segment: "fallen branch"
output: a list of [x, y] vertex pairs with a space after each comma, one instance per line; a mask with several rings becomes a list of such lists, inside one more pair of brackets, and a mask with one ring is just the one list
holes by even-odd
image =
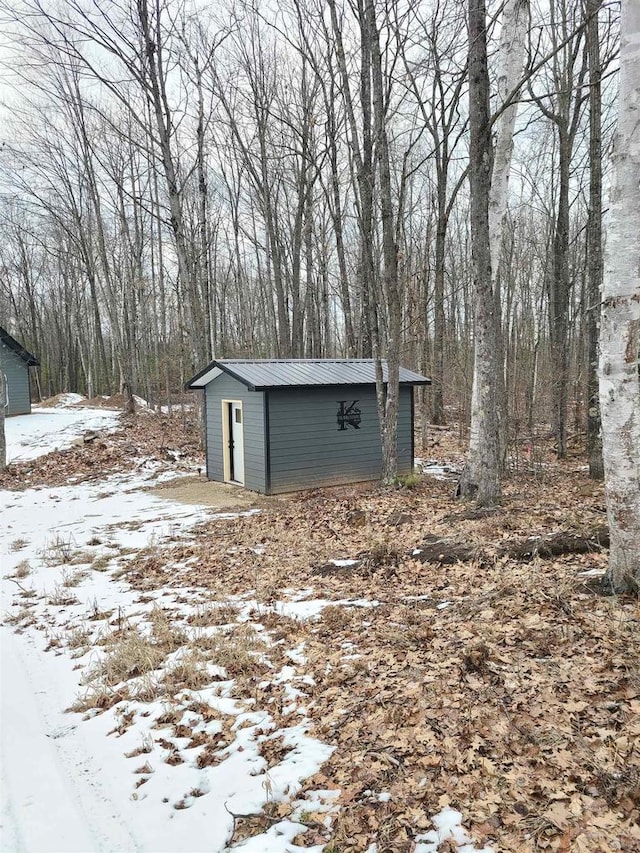
[[412, 556], [421, 562], [431, 562], [444, 565], [475, 560], [485, 563], [497, 558], [504, 557], [528, 561], [537, 557], [547, 559], [567, 554], [577, 554], [595, 552], [609, 547], [609, 533], [607, 527], [599, 527], [587, 535], [580, 535], [568, 532], [562, 532], [519, 540], [503, 542], [494, 549], [486, 549], [480, 546], [472, 546], [456, 540], [428, 536]]
[[[428, 535], [419, 546], [406, 556], [419, 562], [446, 565], [476, 561], [482, 564], [488, 564], [502, 557], [528, 562], [536, 558], [548, 559], [566, 554], [578, 554], [596, 552], [609, 547], [609, 532], [607, 527], [602, 526], [587, 535], [563, 532], [517, 540], [502, 542], [494, 548], [479, 545], [470, 545], [459, 540]], [[350, 577], [355, 575], [371, 574], [384, 567], [396, 567], [403, 558], [402, 553], [388, 546], [359, 554], [358, 559], [347, 563], [331, 562], [312, 568], [310, 574], [318, 576]]]

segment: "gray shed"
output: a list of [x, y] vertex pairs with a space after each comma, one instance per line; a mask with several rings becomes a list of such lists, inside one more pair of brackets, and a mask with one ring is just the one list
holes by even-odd
[[4, 375], [5, 383], [5, 400], [0, 402], [4, 404], [6, 415], [30, 414], [31, 410], [30, 375], [29, 367], [39, 365], [38, 360], [19, 344], [4, 328], [0, 327], [0, 367]]
[[[382, 462], [381, 440], [376, 401], [374, 360], [367, 359], [301, 360], [215, 360], [190, 380], [187, 388], [204, 390], [207, 476], [216, 481], [235, 483], [257, 492], [269, 494], [380, 478]], [[431, 380], [401, 367], [398, 433], [398, 473], [411, 473], [414, 463], [414, 421], [413, 386], [430, 384]]]

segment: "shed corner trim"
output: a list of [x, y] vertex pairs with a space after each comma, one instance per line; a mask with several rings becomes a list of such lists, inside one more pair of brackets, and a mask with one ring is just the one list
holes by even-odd
[[217, 360], [214, 360], [192, 377], [185, 385], [185, 390], [203, 390], [211, 382], [224, 373], [244, 385], [250, 391], [263, 390], [250, 383], [240, 375], [231, 369], [224, 363]]

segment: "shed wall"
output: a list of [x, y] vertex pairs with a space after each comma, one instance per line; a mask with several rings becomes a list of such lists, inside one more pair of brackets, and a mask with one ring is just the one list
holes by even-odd
[[27, 414], [31, 412], [29, 368], [25, 361], [3, 343], [0, 340], [0, 362], [7, 381], [8, 407], [5, 411], [7, 415]]
[[243, 434], [244, 446], [245, 488], [264, 493], [266, 489], [265, 480], [265, 438], [264, 393], [250, 391], [240, 382], [223, 373], [205, 387], [205, 409], [207, 460], [207, 478], [220, 482], [224, 481], [224, 469], [222, 419], [222, 400], [240, 400], [243, 405]]
[[[275, 493], [326, 485], [335, 485], [380, 477], [382, 461], [380, 433], [375, 391], [371, 386], [337, 386], [320, 389], [282, 389], [268, 391], [270, 492]], [[398, 429], [398, 473], [409, 473], [412, 469], [412, 429], [411, 388], [401, 386]], [[349, 423], [341, 430], [337, 418], [342, 403], [346, 411], [352, 404], [360, 411], [360, 421], [357, 428]]]

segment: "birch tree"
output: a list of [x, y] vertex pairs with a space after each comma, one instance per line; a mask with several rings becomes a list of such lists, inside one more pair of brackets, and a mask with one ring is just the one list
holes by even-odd
[[613, 156], [613, 173], [605, 253], [600, 340], [599, 380], [606, 500], [611, 542], [608, 572], [604, 582], [607, 591], [639, 593], [640, 587], [640, 243], [640, 200], [639, 187], [640, 165], [640, 4], [635, 0], [623, 0], [621, 33], [619, 113]]
[[498, 104], [501, 111], [496, 124], [496, 136], [494, 146], [492, 175], [489, 202], [489, 233], [492, 264], [492, 289], [498, 298], [499, 266], [505, 219], [507, 214], [508, 188], [512, 160], [514, 132], [519, 103], [513, 97], [524, 74], [527, 56], [527, 36], [529, 17], [529, 0], [507, 0], [504, 7], [499, 53], [502, 67], [498, 76]]
[[472, 405], [469, 456], [460, 481], [459, 490], [461, 497], [476, 498], [480, 505], [491, 505], [500, 499], [500, 471], [499, 422], [496, 405], [499, 380], [499, 364], [496, 343], [498, 332], [497, 304], [492, 291], [491, 255], [489, 240], [489, 199], [491, 180], [492, 146], [490, 128], [489, 93], [489, 79], [487, 55], [487, 18], [485, 0], [469, 0], [468, 7], [469, 30], [469, 92], [471, 243], [474, 294], [473, 303], [474, 331], [474, 400]]
[[[504, 459], [506, 440], [506, 404], [504, 383], [501, 302], [500, 274], [502, 245], [508, 206], [508, 192], [512, 161], [514, 133], [519, 103], [513, 98], [524, 75], [527, 59], [527, 38], [529, 19], [529, 0], [507, 0], [504, 7], [499, 53], [502, 68], [498, 76], [498, 107], [501, 111], [497, 121], [493, 157], [493, 164], [489, 197], [489, 240], [491, 259], [491, 291], [495, 302], [496, 332], [496, 345], [500, 359], [496, 406], [499, 420], [500, 460], [501, 466]], [[472, 413], [476, 405], [472, 396]], [[472, 388], [477, 393], [477, 382]]]
[[504, 386], [502, 366], [502, 338], [499, 281], [500, 252], [507, 207], [507, 197], [517, 105], [513, 98], [525, 70], [528, 0], [508, 0], [504, 8], [500, 52], [503, 65], [498, 88], [502, 110], [498, 118], [495, 152], [492, 148], [489, 106], [489, 78], [487, 60], [486, 10], [484, 2], [469, 0], [469, 75], [471, 220], [472, 258], [474, 282], [474, 368], [469, 455], [460, 483], [460, 496], [476, 498], [480, 504], [493, 504], [499, 499], [503, 449], [501, 434], [501, 414], [504, 407]]

